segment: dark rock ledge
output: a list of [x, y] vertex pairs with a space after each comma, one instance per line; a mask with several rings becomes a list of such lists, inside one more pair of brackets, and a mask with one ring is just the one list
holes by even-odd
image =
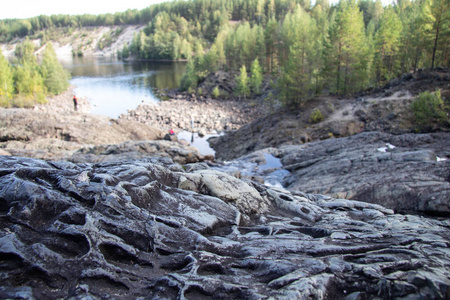
[[379, 205], [309, 194], [283, 192], [249, 181], [244, 181], [199, 164], [182, 166], [167, 158], [153, 158], [115, 162], [75, 164], [67, 162], [49, 162], [28, 158], [0, 156], [0, 270], [1, 277], [0, 298], [55, 299], [197, 299], [201, 298], [234, 299], [448, 299], [450, 295], [450, 257], [449, 252], [450, 222], [410, 215], [399, 215]]
[[297, 190], [308, 193], [326, 194], [332, 197], [351, 199], [378, 204], [392, 209], [396, 212], [417, 214], [418, 213], [450, 217], [450, 132], [440, 132], [428, 134], [411, 134], [395, 135], [379, 132], [365, 132], [349, 137], [332, 139], [300, 145], [284, 146], [278, 148], [276, 155], [282, 159], [284, 167], [292, 172], [290, 176], [286, 178], [284, 186], [292, 192]]

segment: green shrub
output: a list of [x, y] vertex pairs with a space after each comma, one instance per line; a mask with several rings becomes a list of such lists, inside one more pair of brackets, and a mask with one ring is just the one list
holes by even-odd
[[108, 34], [104, 34], [98, 43], [98, 45], [97, 45], [100, 50], [102, 50], [106, 48], [111, 46], [114, 41], [114, 40], [110, 33], [106, 33]]
[[318, 123], [324, 120], [324, 117], [320, 109], [317, 108], [311, 113], [310, 118], [310, 122], [313, 123]]
[[413, 113], [416, 122], [420, 125], [424, 125], [429, 124], [433, 122], [438, 122], [445, 121], [447, 118], [446, 113], [444, 107], [444, 103], [441, 97], [440, 90], [437, 90], [434, 94], [428, 91], [422, 93], [415, 99], [411, 105], [411, 109]]
[[[12, 107], [25, 108], [30, 108], [34, 107], [35, 103], [35, 101], [34, 100], [30, 98], [26, 98], [19, 96], [18, 96], [11, 101], [11, 105]], [[44, 101], [40, 101], [37, 103], [45, 103], [45, 99]]]
[[217, 85], [213, 90], [211, 94], [214, 99], [220, 98], [219, 97], [220, 95], [220, 91]]

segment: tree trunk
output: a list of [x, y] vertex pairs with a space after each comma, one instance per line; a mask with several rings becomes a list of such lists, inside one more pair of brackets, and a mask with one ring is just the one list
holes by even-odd
[[337, 76], [337, 92], [339, 92], [340, 78], [340, 70], [341, 54], [341, 43], [339, 43], [338, 58]]
[[347, 93], [347, 89], [348, 77], [348, 66], [349, 64], [348, 59], [348, 54], [347, 56], [346, 61], [344, 83], [344, 95], [348, 94]]
[[420, 50], [419, 52], [419, 47], [416, 47], [416, 51], [414, 63], [414, 74], [417, 70], [418, 58], [419, 54]]
[[441, 20], [439, 16], [439, 19], [437, 23], [436, 33], [435, 38], [433, 50], [432, 60], [431, 69], [432, 71], [434, 68], [435, 54], [436, 52], [439, 35], [440, 23]]

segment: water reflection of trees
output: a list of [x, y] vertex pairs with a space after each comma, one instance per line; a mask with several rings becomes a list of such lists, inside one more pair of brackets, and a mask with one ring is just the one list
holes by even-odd
[[101, 59], [93, 57], [75, 57], [71, 64], [64, 63], [70, 71], [73, 77], [107, 77], [121, 75], [137, 75], [132, 78], [131, 83], [139, 87], [162, 89], [173, 89], [178, 87], [184, 72], [186, 66], [186, 62], [140, 62], [126, 63], [113, 59]]
[[171, 89], [177, 88], [179, 85], [185, 69], [185, 63], [177, 62], [171, 62], [169, 63], [160, 63], [158, 64], [152, 63], [149, 65], [149, 69], [155, 70], [157, 74], [143, 78], [147, 82], [148, 86], [154, 87], [158, 89], [162, 89], [166, 88]]

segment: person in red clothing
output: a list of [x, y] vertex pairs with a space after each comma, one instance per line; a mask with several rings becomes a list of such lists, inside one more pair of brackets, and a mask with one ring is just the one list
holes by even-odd
[[170, 129], [169, 132], [170, 135], [175, 135], [174, 131], [172, 130], [174, 129]]
[[78, 103], [76, 95], [74, 95], [73, 98], [74, 107], [74, 111], [77, 111], [77, 107]]

